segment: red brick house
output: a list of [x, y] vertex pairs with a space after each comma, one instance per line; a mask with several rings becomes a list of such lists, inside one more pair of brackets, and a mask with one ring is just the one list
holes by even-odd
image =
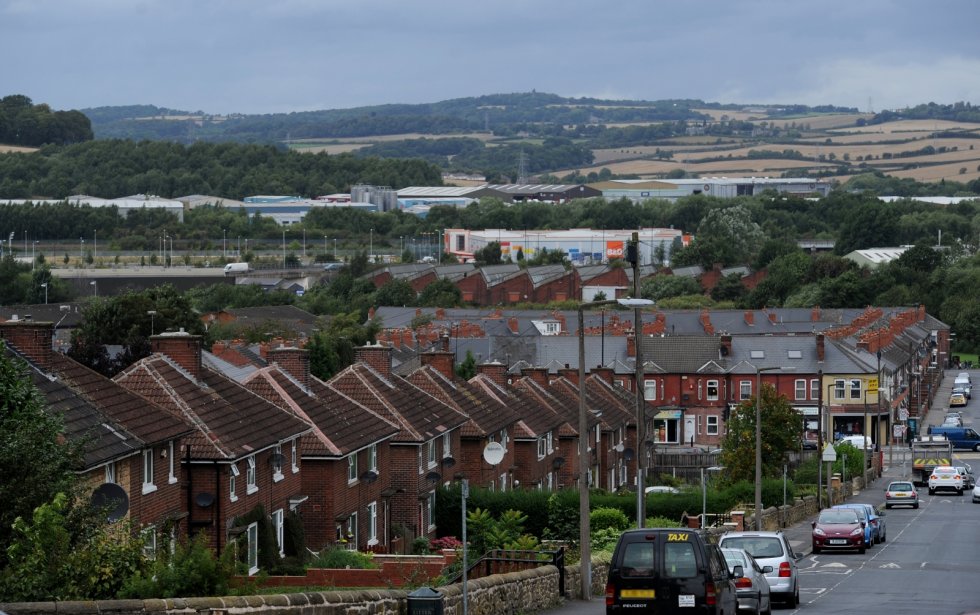
[[371, 410], [376, 414], [397, 425], [400, 431], [390, 440], [391, 462], [391, 487], [394, 491], [390, 499], [392, 530], [405, 537], [407, 544], [419, 536], [434, 537], [436, 528], [434, 515], [436, 487], [451, 482], [452, 469], [460, 452], [460, 433], [467, 420], [466, 416], [407, 381], [391, 373], [391, 347], [369, 345], [356, 349], [356, 363], [334, 376], [328, 383], [334, 389]]
[[268, 349], [266, 358], [271, 364], [247, 376], [242, 382], [247, 388], [312, 425], [313, 431], [301, 439], [302, 493], [310, 499], [303, 506], [303, 523], [308, 546], [314, 550], [340, 543], [359, 550], [388, 551], [390, 546], [388, 499], [392, 496], [389, 440], [399, 431], [394, 425], [310, 375], [308, 350], [292, 347]]
[[197, 429], [187, 439], [187, 445], [179, 454], [185, 469], [185, 489], [194, 503], [190, 506], [188, 523], [192, 532], [204, 532], [218, 554], [236, 535], [243, 535], [251, 574], [257, 572], [258, 527], [255, 523], [241, 527], [234, 527], [234, 520], [261, 505], [270, 517], [280, 551], [284, 548], [285, 516], [305, 501], [300, 474], [300, 438], [311, 431], [310, 425], [219, 373], [202, 365], [200, 337], [178, 332], [150, 337], [154, 354], [128, 367], [113, 378], [117, 383], [193, 423]]
[[[542, 488], [555, 489], [574, 485], [578, 479], [578, 411], [577, 404], [573, 407], [567, 405], [563, 399], [554, 396], [549, 390], [549, 376], [546, 368], [525, 368], [522, 372], [522, 377], [514, 383], [514, 394], [521, 399], [520, 413], [530, 428], [532, 419], [537, 427], [515, 435], [515, 444], [518, 448], [515, 473], [519, 476], [525, 472], [535, 476], [544, 476]], [[594, 428], [597, 423], [596, 415], [589, 413], [589, 429]]]
[[177, 458], [184, 440], [192, 431], [191, 425], [181, 417], [158, 407], [98, 373], [52, 349], [53, 324], [27, 321], [8, 321], [0, 325], [0, 334], [19, 357], [28, 362], [32, 379], [51, 409], [63, 413], [68, 437], [84, 442], [84, 466], [79, 472], [92, 489], [106, 490], [105, 485], [116, 485], [125, 493], [128, 504], [119, 508], [144, 534], [151, 549], [162, 535], [177, 536], [188, 531], [184, 520], [188, 504], [182, 486], [182, 471]]
[[540, 303], [547, 303], [556, 301], [579, 300], [580, 296], [577, 273], [574, 268], [566, 270], [562, 264], [538, 267], [528, 267], [527, 272], [532, 284], [531, 302]]

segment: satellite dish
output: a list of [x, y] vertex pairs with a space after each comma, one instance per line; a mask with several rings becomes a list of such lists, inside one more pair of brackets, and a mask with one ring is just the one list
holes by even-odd
[[452, 467], [455, 465], [456, 461], [452, 456], [447, 456], [442, 459], [442, 465], [448, 468]]
[[129, 506], [129, 499], [127, 494], [123, 488], [119, 485], [114, 483], [104, 483], [97, 488], [93, 493], [91, 497], [91, 503], [94, 507], [107, 510], [107, 517], [108, 521], [113, 522], [122, 518], [127, 514]]
[[483, 459], [489, 464], [494, 466], [499, 464], [503, 459], [505, 451], [504, 447], [500, 443], [494, 442], [490, 442], [485, 447], [483, 451]]
[[626, 461], [632, 461], [635, 457], [635, 451], [631, 448], [625, 448], [623, 452], [623, 459]]
[[433, 483], [438, 482], [442, 479], [441, 474], [435, 471], [431, 471], [426, 474], [426, 479]]
[[559, 470], [557, 469], [559, 469], [564, 465], [565, 461], [563, 457], [559, 456], [560, 457], [555, 458], [552, 463], [553, 469]]
[[620, 453], [624, 452], [624, 448], [625, 448], [623, 443], [620, 443], [616, 445], [615, 444], [614, 449], [615, 451]]
[[367, 484], [373, 483], [378, 477], [378, 473], [370, 470], [368, 470], [360, 475], [359, 480]]
[[208, 508], [213, 504], [214, 500], [214, 495], [208, 492], [199, 492], [195, 497], [195, 502], [199, 507], [204, 508]]

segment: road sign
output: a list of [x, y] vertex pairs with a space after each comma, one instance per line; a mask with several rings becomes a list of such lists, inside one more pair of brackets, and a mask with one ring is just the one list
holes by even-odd
[[900, 421], [907, 421], [909, 417], [909, 412], [907, 408], [900, 408], [898, 412], [898, 417]]
[[836, 450], [832, 445], [828, 443], [825, 448], [822, 454], [822, 461], [827, 462], [835, 462], [837, 459], [837, 455]]
[[878, 393], [878, 378], [869, 378], [867, 381], [867, 392], [872, 393]]

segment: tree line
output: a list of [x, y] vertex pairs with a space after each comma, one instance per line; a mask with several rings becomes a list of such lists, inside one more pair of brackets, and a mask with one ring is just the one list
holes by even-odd
[[89, 118], [79, 111], [54, 111], [46, 103], [34, 104], [29, 97], [22, 95], [9, 95], [0, 99], [0, 143], [4, 144], [35, 147], [47, 144], [61, 144], [76, 143], [93, 139], [93, 132]]

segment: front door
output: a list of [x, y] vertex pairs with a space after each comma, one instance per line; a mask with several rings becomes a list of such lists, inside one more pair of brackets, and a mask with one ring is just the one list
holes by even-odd
[[696, 432], [696, 417], [693, 415], [684, 414], [684, 422], [683, 443], [693, 445]]

